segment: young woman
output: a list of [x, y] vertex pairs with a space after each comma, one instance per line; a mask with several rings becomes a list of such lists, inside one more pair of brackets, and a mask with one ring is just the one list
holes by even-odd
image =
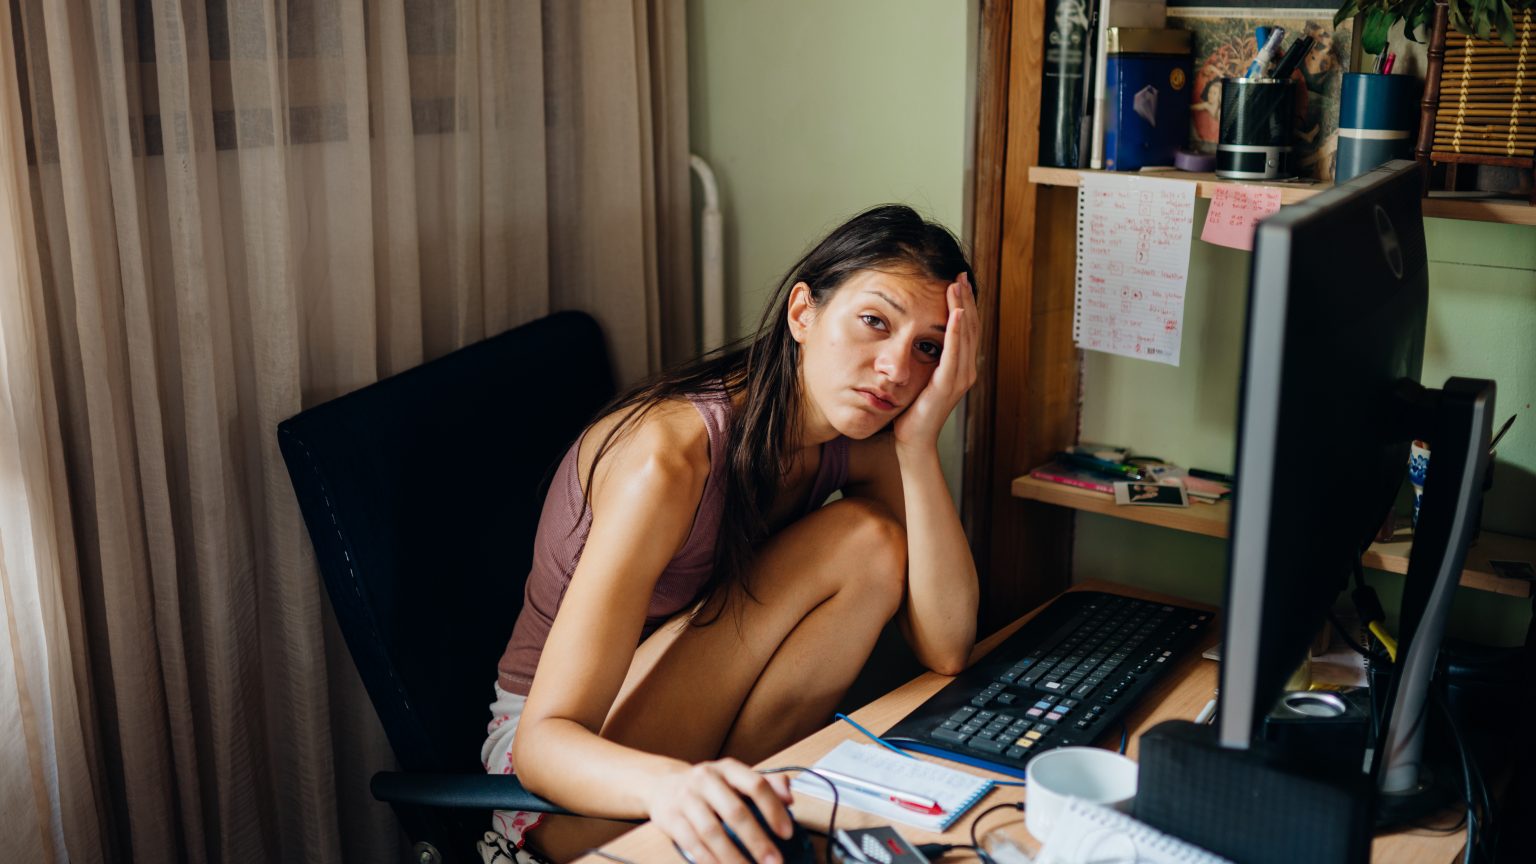
[[[572, 446], [553, 478], [541, 517], [525, 602], [501, 664], [483, 760], [491, 773], [516, 772], [529, 790], [593, 819], [500, 811], [480, 848], [486, 861], [564, 859], [632, 827], [611, 819], [650, 819], [698, 864], [742, 862], [725, 831], [729, 825], [759, 862], [777, 862], [773, 844], [745, 807], [750, 800], [781, 837], [791, 833], [787, 776], [760, 776], [748, 767], [825, 724], [893, 614], [922, 664], [945, 675], [960, 672], [974, 643], [978, 593], [974, 564], [942, 473], [936, 445], [942, 424], [975, 380], [978, 329], [967, 262], [951, 233], [903, 206], [882, 206], [852, 217], [813, 248], [783, 279], [754, 337], [619, 396]], [[843, 499], [820, 506], [839, 489]]]

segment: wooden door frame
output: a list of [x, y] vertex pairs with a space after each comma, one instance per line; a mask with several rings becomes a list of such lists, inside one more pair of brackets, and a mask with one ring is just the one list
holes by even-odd
[[1045, 0], [982, 0], [978, 39], [976, 144], [973, 204], [973, 257], [983, 331], [979, 378], [968, 399], [961, 513], [982, 580], [982, 631], [992, 630], [1065, 588], [1070, 582], [1073, 513], [1012, 497], [1011, 480], [1047, 458], [1052, 451], [1077, 437], [1079, 358], [1070, 334], [1076, 210], [1073, 190], [1038, 187], [1027, 180], [1038, 154]]

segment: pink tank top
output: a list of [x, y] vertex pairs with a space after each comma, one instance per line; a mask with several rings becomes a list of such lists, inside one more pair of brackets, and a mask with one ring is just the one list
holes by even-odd
[[[582, 493], [576, 464], [580, 438], [565, 454], [550, 484], [535, 537], [531, 569], [525, 586], [524, 601], [511, 637], [498, 666], [498, 684], [509, 692], [526, 696], [552, 624], [581, 555], [590, 530], [592, 515]], [[691, 603], [711, 572], [724, 501], [726, 429], [732, 405], [724, 396], [706, 394], [689, 397], [702, 416], [709, 436], [710, 470], [689, 536], [662, 572], [648, 606], [642, 639]], [[801, 515], [814, 511], [847, 481], [849, 439], [841, 436], [821, 446], [819, 467]]]

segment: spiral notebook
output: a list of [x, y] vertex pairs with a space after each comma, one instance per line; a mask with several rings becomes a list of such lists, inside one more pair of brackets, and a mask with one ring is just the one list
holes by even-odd
[[[853, 778], [937, 801], [942, 812], [937, 814], [920, 813], [840, 780], [836, 781], [839, 805], [852, 807], [891, 820], [937, 833], [945, 830], [995, 786], [994, 781], [936, 763], [897, 754], [876, 745], [867, 745], [845, 740], [814, 764], [811, 769], [825, 769]], [[792, 782], [793, 791], [831, 802], [832, 792], [823, 780], [802, 772]]]
[[1228, 860], [1160, 831], [1121, 812], [1077, 798], [1070, 798], [1065, 802], [1036, 860], [1036, 864], [1084, 864], [1107, 861], [1133, 861], [1139, 864], [1232, 864]]

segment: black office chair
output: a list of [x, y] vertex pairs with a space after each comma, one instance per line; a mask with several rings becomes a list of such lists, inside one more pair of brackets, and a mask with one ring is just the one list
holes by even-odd
[[562, 453], [613, 394], [614, 384], [601, 332], [593, 320], [583, 313], [562, 311], [297, 414], [278, 425], [279, 443], [346, 643], [403, 771], [378, 773], [370, 784], [375, 798], [392, 804], [421, 861], [479, 861], [473, 845], [488, 827], [491, 809], [566, 812], [525, 791], [514, 776], [486, 776], [479, 762], [497, 664], [521, 605], [544, 488]]

